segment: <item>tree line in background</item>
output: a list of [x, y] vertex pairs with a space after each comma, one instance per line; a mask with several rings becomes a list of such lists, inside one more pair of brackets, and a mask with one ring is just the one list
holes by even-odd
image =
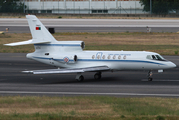
[[24, 11], [24, 4], [22, 3], [18, 0], [0, 0], [0, 13], [23, 13]]
[[[152, 0], [152, 13], [161, 15], [161, 14], [165, 15], [169, 13], [171, 11], [173, 11], [178, 12], [179, 10], [179, 0]], [[149, 12], [150, 10], [150, 0], [140, 0], [141, 5], [145, 6], [144, 7], [143, 10]]]

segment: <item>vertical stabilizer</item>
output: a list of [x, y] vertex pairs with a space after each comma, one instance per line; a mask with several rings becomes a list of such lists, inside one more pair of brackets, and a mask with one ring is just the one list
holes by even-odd
[[26, 17], [28, 21], [29, 27], [32, 35], [32, 39], [27, 41], [18, 42], [6, 44], [3, 45], [8, 46], [16, 46], [21, 45], [36, 44], [40, 44], [51, 43], [55, 43], [56, 41], [56, 40], [45, 27], [39, 20], [35, 15], [26, 15]]
[[29, 26], [32, 36], [34, 44], [35, 43], [39, 42], [37, 41], [46, 42], [50, 42], [52, 43], [56, 41], [55, 39], [49, 32], [46, 28], [35, 15], [26, 15], [26, 17], [28, 21]]

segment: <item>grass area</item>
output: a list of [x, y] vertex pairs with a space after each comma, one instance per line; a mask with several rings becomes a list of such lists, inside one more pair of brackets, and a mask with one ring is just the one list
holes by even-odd
[[[55, 33], [54, 36], [57, 40], [62, 41], [72, 41], [77, 40], [84, 41], [86, 46], [85, 50], [117, 50], [136, 51], [150, 51], [159, 53], [163, 55], [178, 55], [179, 53], [179, 42], [178, 37], [179, 39], [179, 34], [175, 33], [150, 33], [138, 32], [130, 33], [126, 31], [125, 33], [74, 33]], [[20, 46], [12, 47], [3, 46], [3, 44], [8, 43], [14, 42], [23, 41], [31, 39], [31, 34], [29, 33], [18, 33], [20, 34], [12, 33], [3, 33], [5, 34], [0, 34], [0, 52], [3, 53], [8, 53], [6, 52], [15, 53], [17, 52], [20, 53], [34, 52], [34, 48], [33, 45]]]
[[17, 96], [6, 96], [4, 97], [0, 97], [0, 119], [22, 119], [29, 120], [33, 119], [42, 120], [54, 120], [63, 119], [72, 120], [70, 119], [76, 120], [80, 120], [84, 119], [91, 120], [114, 120], [118, 119], [127, 120], [137, 120], [141, 119], [146, 120], [163, 120], [165, 119], [170, 120], [179, 119], [179, 98], [148, 98], [150, 97], [142, 98], [121, 98], [104, 96], [100, 96], [80, 97], [82, 96], [74, 97], [38, 97], [30, 96], [32, 97], [27, 96], [23, 97]]

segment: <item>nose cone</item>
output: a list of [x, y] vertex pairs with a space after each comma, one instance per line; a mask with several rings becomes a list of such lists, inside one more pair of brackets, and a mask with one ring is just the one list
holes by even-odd
[[173, 63], [173, 68], [177, 67], [175, 66], [177, 65]]
[[169, 67], [171, 68], [175, 68], [176, 66], [177, 65], [172, 62], [170, 62]]

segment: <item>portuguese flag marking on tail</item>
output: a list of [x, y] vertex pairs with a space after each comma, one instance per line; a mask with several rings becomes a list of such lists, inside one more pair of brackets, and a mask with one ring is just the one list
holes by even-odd
[[41, 30], [41, 27], [36, 27], [36, 30]]

